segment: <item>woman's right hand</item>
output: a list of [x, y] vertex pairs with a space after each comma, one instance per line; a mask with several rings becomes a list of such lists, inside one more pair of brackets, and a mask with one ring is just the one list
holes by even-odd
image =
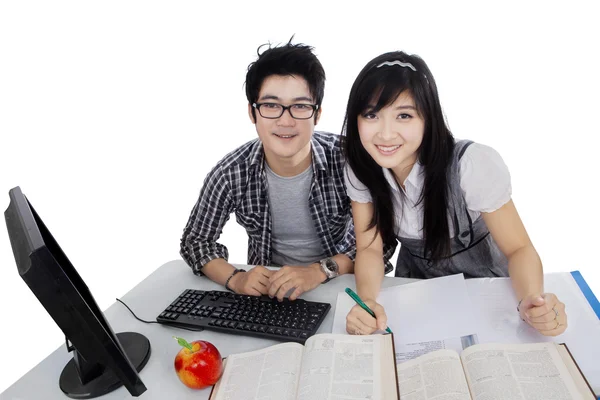
[[374, 301], [370, 300], [365, 300], [364, 303], [374, 312], [376, 319], [371, 316], [368, 312], [361, 308], [358, 304], [353, 307], [348, 314], [346, 320], [346, 329], [348, 333], [355, 335], [369, 335], [378, 330], [385, 330], [387, 326], [387, 317], [383, 307]]

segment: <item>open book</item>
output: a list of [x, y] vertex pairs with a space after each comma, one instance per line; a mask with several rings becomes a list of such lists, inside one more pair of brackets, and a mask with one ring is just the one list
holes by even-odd
[[576, 400], [596, 400], [594, 393], [572, 357], [565, 344], [548, 343], [528, 344], [481, 344], [470, 346], [459, 354], [452, 350], [438, 350], [397, 365], [398, 378], [401, 400], [494, 400], [498, 399], [525, 400], [531, 399]]
[[232, 400], [249, 399], [274, 400], [383, 399], [399, 399], [393, 335], [389, 334], [364, 336], [356, 336], [337, 334], [319, 334], [311, 337], [303, 345], [296, 343], [283, 343], [260, 350], [246, 353], [231, 355], [226, 358], [223, 375], [211, 391], [210, 400]]

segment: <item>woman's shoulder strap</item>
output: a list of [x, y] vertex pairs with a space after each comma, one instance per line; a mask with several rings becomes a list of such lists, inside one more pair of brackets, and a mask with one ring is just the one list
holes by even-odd
[[459, 161], [462, 157], [469, 146], [474, 143], [472, 140], [468, 140], [464, 139], [466, 140], [460, 140], [455, 143], [455, 147], [454, 152], [456, 160]]

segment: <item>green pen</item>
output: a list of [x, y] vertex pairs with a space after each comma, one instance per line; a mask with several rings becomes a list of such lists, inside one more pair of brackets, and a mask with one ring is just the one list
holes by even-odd
[[[373, 317], [375, 318], [375, 315], [373, 311], [365, 304], [355, 292], [349, 288], [346, 288], [345, 291], [358, 305], [366, 311]], [[391, 329], [388, 326], [385, 330], [389, 333], [392, 333]]]

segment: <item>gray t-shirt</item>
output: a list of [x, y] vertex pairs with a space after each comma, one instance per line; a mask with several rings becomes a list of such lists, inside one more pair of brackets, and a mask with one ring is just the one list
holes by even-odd
[[272, 220], [272, 265], [308, 265], [326, 257], [321, 242], [318, 236], [310, 213], [308, 199], [313, 176], [313, 170], [312, 165], [300, 174], [292, 177], [282, 177], [274, 173], [265, 163], [268, 188], [269, 202]]

